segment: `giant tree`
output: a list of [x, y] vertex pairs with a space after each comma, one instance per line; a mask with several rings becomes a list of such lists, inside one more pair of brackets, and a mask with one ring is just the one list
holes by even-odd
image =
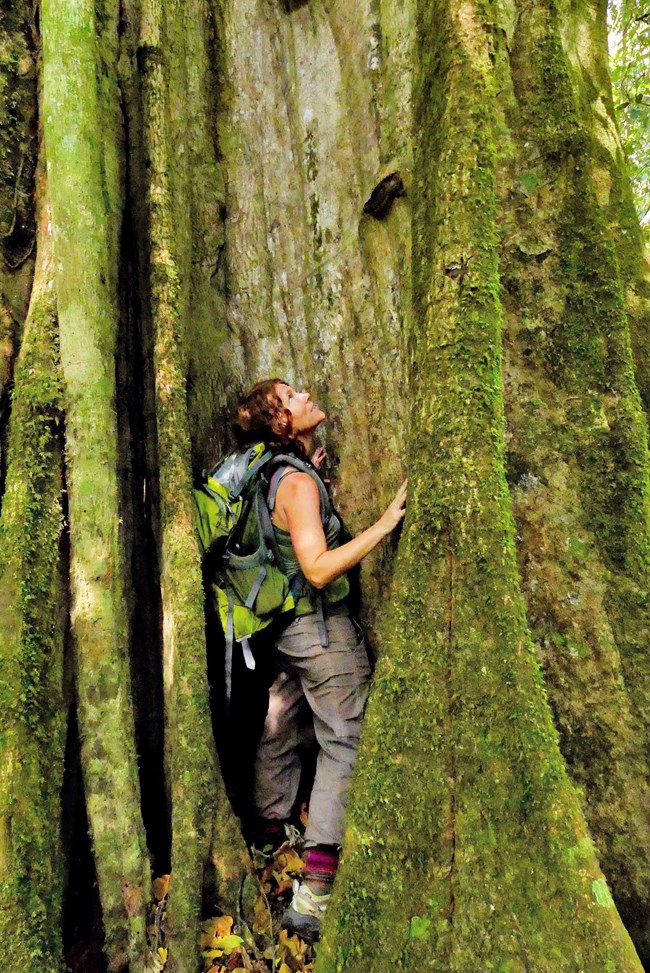
[[7, 969], [56, 968], [84, 903], [111, 970], [142, 969], [148, 964], [145, 928], [152, 874], [172, 869], [167, 915], [170, 968], [195, 971], [202, 907], [237, 910], [246, 854], [218, 772], [210, 714], [200, 568], [192, 524], [190, 481], [227, 445], [227, 412], [242, 386], [272, 372], [309, 385], [330, 414], [327, 436], [336, 496], [352, 527], [361, 527], [385, 503], [403, 471], [410, 477], [409, 510], [398, 552], [387, 546], [364, 566], [365, 617], [379, 659], [354, 783], [344, 857], [316, 969], [638, 970], [650, 955], [648, 557], [648, 280], [611, 100], [604, 5], [547, 0], [378, 0], [171, 0], [26, 0], [0, 6], [3, 59], [0, 203], [2, 216], [1, 597], [0, 942]]

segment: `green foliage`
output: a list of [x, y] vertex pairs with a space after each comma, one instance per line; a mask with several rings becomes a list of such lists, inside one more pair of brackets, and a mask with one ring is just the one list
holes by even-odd
[[615, 102], [621, 133], [628, 158], [637, 212], [645, 229], [650, 225], [650, 95], [648, 91], [648, 78], [650, 74], [650, 11], [644, 0], [613, 0], [610, 6], [610, 63]]

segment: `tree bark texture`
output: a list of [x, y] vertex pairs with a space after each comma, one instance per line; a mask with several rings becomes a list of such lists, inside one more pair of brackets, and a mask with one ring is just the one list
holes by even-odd
[[169, 970], [198, 970], [198, 926], [206, 908], [237, 915], [247, 868], [245, 849], [219, 774], [210, 713], [200, 568], [191, 519], [191, 479], [227, 445], [227, 415], [243, 387], [272, 374], [308, 388], [325, 409], [335, 499], [354, 531], [378, 515], [407, 471], [410, 503], [401, 541], [388, 541], [363, 565], [364, 617], [379, 659], [353, 787], [344, 857], [315, 970], [639, 971], [650, 959], [648, 548], [649, 279], [615, 122], [607, 64], [605, 4], [557, 0], [307, 0], [46, 0], [0, 6], [0, 92], [0, 488], [1, 498], [0, 943], [10, 972], [61, 962], [66, 911], [75, 881], [68, 793], [74, 720], [102, 918], [94, 932], [111, 971], [150, 969], [145, 927], [153, 874], [172, 870], [166, 920]]
[[[8, 470], [2, 504], [0, 572], [0, 615], [2, 716], [0, 726], [0, 875], [3, 907], [0, 911], [0, 939], [9, 969], [28, 968], [36, 955], [49, 967], [55, 969], [60, 962], [64, 868], [59, 829], [52, 824], [59, 821], [65, 735], [64, 673], [65, 591], [67, 558], [62, 534], [64, 522], [63, 415], [51, 239], [46, 203], [40, 200], [38, 252], [30, 299], [14, 373], [15, 384], [8, 449]], [[39, 191], [43, 190], [44, 172], [40, 169]]]
[[124, 193], [121, 117], [116, 76], [118, 8], [110, 3], [97, 7], [92, 3], [43, 4], [44, 124], [54, 228], [57, 303], [66, 404], [66, 449], [71, 551], [71, 630], [75, 645], [83, 773], [89, 821], [95, 849], [109, 970], [142, 966], [146, 948], [145, 911], [150, 898], [150, 871], [140, 805], [130, 684], [118, 476], [115, 367], [119, 312], [118, 292], [120, 235]]

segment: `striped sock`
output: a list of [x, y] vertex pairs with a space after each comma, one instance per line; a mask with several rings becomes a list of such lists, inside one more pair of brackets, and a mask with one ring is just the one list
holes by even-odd
[[321, 895], [330, 893], [339, 862], [339, 850], [333, 846], [319, 845], [308, 849], [306, 853], [303, 880], [310, 890], [316, 894]]

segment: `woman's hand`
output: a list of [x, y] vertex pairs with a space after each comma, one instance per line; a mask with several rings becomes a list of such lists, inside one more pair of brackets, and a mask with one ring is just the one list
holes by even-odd
[[326, 450], [322, 447], [318, 447], [314, 452], [311, 457], [311, 462], [314, 467], [319, 471], [327, 457]]
[[352, 539], [339, 547], [329, 550], [321, 520], [319, 491], [315, 481], [308, 473], [296, 472], [282, 478], [277, 492], [274, 522], [284, 529], [288, 529], [296, 556], [305, 577], [313, 586], [320, 589], [355, 566], [391, 532], [404, 517], [407, 488], [407, 480], [402, 484], [395, 497], [385, 512], [374, 524]]
[[386, 534], [390, 533], [402, 520], [406, 514], [405, 505], [407, 497], [407, 487], [408, 481], [406, 478], [401, 485], [394, 498], [380, 519], [379, 522], [385, 530]]

